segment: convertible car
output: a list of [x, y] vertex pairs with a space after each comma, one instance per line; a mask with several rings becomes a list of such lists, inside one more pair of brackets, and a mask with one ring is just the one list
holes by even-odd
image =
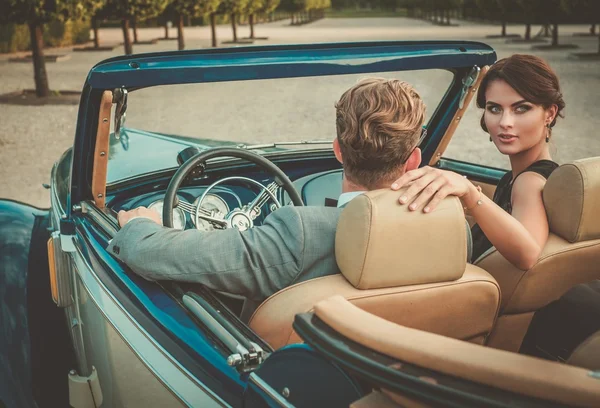
[[511, 406], [600, 406], [600, 337], [570, 339], [570, 346], [553, 348], [551, 327], [561, 327], [557, 313], [540, 320], [546, 310], [579, 285], [600, 278], [600, 217], [595, 216], [600, 195], [600, 159], [590, 158], [563, 165], [551, 176], [543, 193], [552, 234], [538, 262], [529, 271], [518, 270], [492, 248], [472, 264], [466, 263], [468, 248], [463, 209], [456, 198], [448, 198], [431, 214], [408, 212], [396, 204], [397, 192], [379, 190], [362, 195], [344, 209], [337, 230], [336, 257], [341, 273], [288, 286], [260, 301], [186, 282], [144, 280], [106, 251], [118, 229], [117, 212], [145, 206], [159, 212], [166, 227], [184, 229], [253, 228], [283, 205], [327, 206], [339, 197], [343, 172], [330, 147], [335, 134], [335, 100], [361, 77], [378, 76], [405, 79], [418, 89], [428, 106], [427, 130], [420, 142], [424, 164], [455, 171], [479, 183], [489, 196], [506, 170], [452, 159], [444, 154], [486, 70], [497, 58], [490, 46], [476, 42], [422, 41], [262, 46], [131, 55], [106, 60], [91, 68], [82, 91], [74, 143], [52, 167], [49, 210], [9, 200], [0, 200], [0, 407], [114, 407], [229, 406], [240, 407]]

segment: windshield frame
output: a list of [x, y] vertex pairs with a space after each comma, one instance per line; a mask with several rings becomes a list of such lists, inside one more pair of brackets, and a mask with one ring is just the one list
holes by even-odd
[[77, 203], [92, 198], [91, 186], [95, 140], [101, 96], [105, 90], [124, 88], [131, 92], [144, 87], [159, 85], [279, 78], [352, 74], [431, 69], [446, 69], [456, 74], [451, 84], [428, 124], [429, 133], [423, 144], [428, 152], [435, 140], [441, 137], [435, 129], [447, 124], [458, 105], [461, 78], [474, 66], [491, 65], [496, 59], [496, 52], [487, 44], [465, 41], [382, 41], [376, 42], [268, 46], [197, 50], [131, 55], [112, 58], [95, 65], [88, 75], [82, 91], [79, 109], [73, 153], [71, 176], [70, 203]]

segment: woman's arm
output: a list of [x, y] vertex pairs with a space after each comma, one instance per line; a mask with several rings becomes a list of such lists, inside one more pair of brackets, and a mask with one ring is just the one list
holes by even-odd
[[531, 268], [537, 260], [547, 240], [549, 228], [545, 209], [542, 198], [542, 192], [546, 179], [534, 172], [527, 172], [522, 174], [514, 181], [512, 192], [512, 216], [485, 196], [483, 205], [477, 205], [471, 210], [471, 214], [475, 219], [486, 236], [501, 254], [514, 265], [523, 270]]
[[[512, 195], [513, 207], [513, 216], [509, 214], [480, 192], [470, 181], [456, 173], [427, 167], [405, 173], [391, 186], [394, 190], [409, 185], [398, 201], [402, 204], [409, 204], [409, 209], [414, 210], [422, 208], [424, 212], [430, 212], [448, 195], [458, 196], [477, 222], [489, 240], [506, 259], [520, 269], [527, 270], [536, 262], [548, 237], [548, 225], [541, 193], [546, 180], [534, 173], [524, 173], [514, 182]], [[481, 205], [476, 204], [481, 200]]]

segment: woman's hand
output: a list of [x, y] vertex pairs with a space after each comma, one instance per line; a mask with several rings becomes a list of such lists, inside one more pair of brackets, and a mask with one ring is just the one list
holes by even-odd
[[407, 172], [393, 183], [391, 187], [393, 190], [397, 190], [405, 186], [409, 186], [399, 199], [400, 204], [405, 204], [412, 201], [408, 209], [415, 210], [425, 204], [423, 211], [426, 213], [433, 211], [436, 207], [446, 196], [451, 195], [459, 197], [465, 206], [469, 208], [479, 199], [479, 193], [475, 186], [468, 180], [464, 177], [456, 173], [450, 171], [442, 170], [427, 166], [422, 168], [417, 169]]

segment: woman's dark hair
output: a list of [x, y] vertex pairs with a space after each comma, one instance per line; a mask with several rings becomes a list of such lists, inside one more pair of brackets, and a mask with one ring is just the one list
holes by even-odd
[[[515, 54], [507, 58], [501, 59], [491, 66], [481, 83], [477, 93], [476, 103], [479, 108], [485, 108], [486, 101], [485, 94], [490, 83], [495, 80], [503, 80], [526, 100], [534, 104], [543, 106], [546, 110], [554, 104], [558, 107], [557, 114], [549, 127], [555, 126], [557, 116], [563, 117], [562, 110], [566, 107], [560, 88], [558, 77], [546, 61], [536, 56], [521, 54]], [[480, 125], [484, 131], [488, 132], [484, 119], [484, 115], [481, 116]]]

